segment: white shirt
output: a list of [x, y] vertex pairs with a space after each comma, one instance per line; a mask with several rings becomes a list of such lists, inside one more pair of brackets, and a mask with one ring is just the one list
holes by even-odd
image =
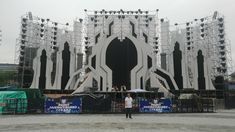
[[133, 101], [132, 97], [128, 98], [130, 97], [126, 97], [125, 100], [125, 108], [132, 108], [132, 101]]

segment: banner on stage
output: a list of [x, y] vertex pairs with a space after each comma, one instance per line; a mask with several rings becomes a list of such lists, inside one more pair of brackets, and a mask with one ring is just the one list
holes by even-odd
[[82, 100], [79, 98], [66, 98], [54, 99], [48, 98], [47, 100], [46, 98], [45, 105], [45, 113], [62, 113], [60, 114], [67, 113], [81, 113], [82, 109]]
[[139, 110], [140, 112], [155, 113], [153, 112], [158, 113], [164, 113], [171, 112], [172, 108], [172, 104], [170, 99], [160, 99], [159, 101], [153, 100], [152, 101], [144, 99], [145, 100], [140, 100], [139, 105]]

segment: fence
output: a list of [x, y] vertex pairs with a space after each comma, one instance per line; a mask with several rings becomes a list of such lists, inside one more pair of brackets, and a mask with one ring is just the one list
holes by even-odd
[[1, 109], [0, 113], [1, 112], [3, 114], [21, 114], [26, 113], [27, 107], [27, 99], [23, 99], [11, 98], [6, 98], [1, 101], [2, 102], [0, 107]]

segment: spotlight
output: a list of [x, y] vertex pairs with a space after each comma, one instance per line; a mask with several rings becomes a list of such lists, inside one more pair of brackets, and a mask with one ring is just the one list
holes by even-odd
[[85, 37], [85, 40], [88, 40], [88, 37]]
[[122, 18], [124, 19], [125, 17], [123, 14]]
[[56, 27], [58, 24], [57, 22], [54, 23]]
[[95, 20], [93, 19], [95, 18], [91, 17], [91, 21]]
[[144, 12], [147, 14], [150, 12], [146, 11]]
[[201, 20], [202, 23], [204, 20], [204, 18], [199, 19]]
[[43, 22], [46, 20], [42, 19], [40, 20]]
[[84, 9], [85, 12], [87, 12], [87, 9]]
[[82, 23], [83, 19], [79, 18], [81, 19], [79, 19], [80, 23]]
[[93, 12], [96, 14], [97, 14], [97, 11]]
[[66, 23], [66, 26], [69, 26], [69, 23]]
[[106, 15], [105, 17], [107, 20], [108, 16], [108, 15]]
[[223, 18], [218, 18], [219, 22], [223, 22]]
[[204, 37], [204, 34], [201, 34], [201, 37]]
[[152, 21], [152, 18], [150, 16], [149, 20]]
[[201, 23], [200, 26], [203, 27], [204, 27], [204, 23]]
[[119, 14], [118, 16], [119, 20], [121, 17]]
[[51, 20], [49, 19], [47, 19], [47, 22]]
[[138, 15], [135, 15], [136, 20], [138, 17]]
[[27, 19], [25, 18], [21, 19], [24, 20], [22, 21], [26, 23]]
[[188, 22], [187, 21], [186, 26], [189, 26], [190, 23]]

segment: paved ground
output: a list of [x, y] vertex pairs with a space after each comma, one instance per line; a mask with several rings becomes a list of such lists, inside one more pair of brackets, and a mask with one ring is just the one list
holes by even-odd
[[116, 132], [174, 132], [224, 132], [235, 132], [235, 110], [223, 110], [216, 113], [198, 113], [194, 114], [190, 113], [182, 114], [139, 114], [133, 115], [133, 119], [126, 119], [124, 114], [94, 114], [90, 115], [86, 114], [64, 115], [45, 115], [47, 114], [39, 115], [0, 115], [0, 132], [65, 132]]

